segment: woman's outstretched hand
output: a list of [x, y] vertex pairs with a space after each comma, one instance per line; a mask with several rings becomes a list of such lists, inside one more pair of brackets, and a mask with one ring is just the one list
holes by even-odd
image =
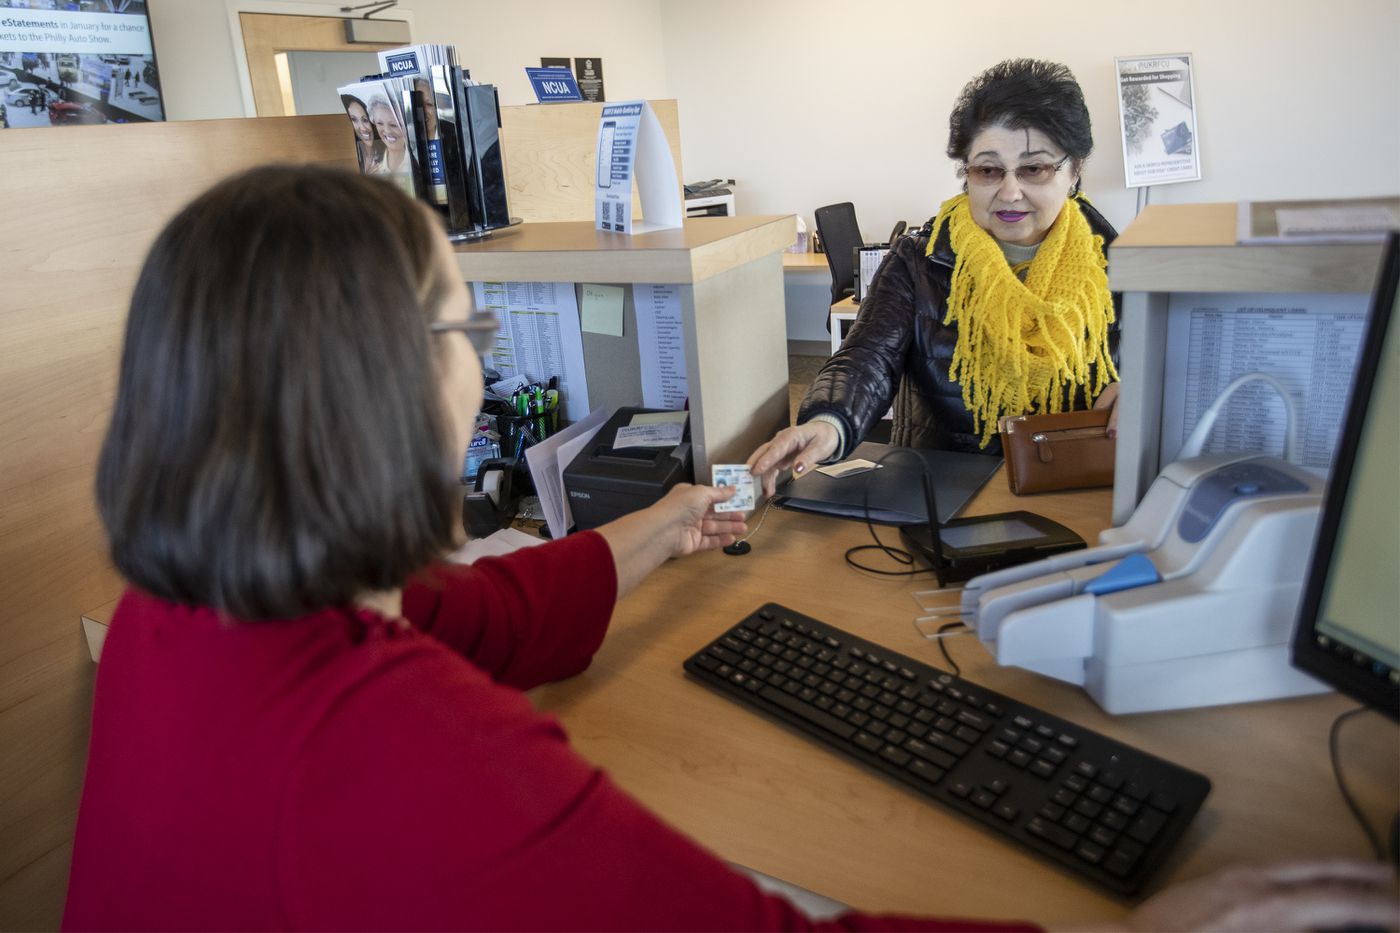
[[657, 503], [599, 527], [596, 531], [606, 539], [612, 552], [617, 578], [619, 599], [665, 560], [731, 544], [746, 532], [745, 512], [714, 512], [714, 505], [728, 499], [736, 492], [736, 488], [677, 484]]
[[830, 424], [818, 420], [784, 429], [752, 453], [746, 464], [755, 478], [761, 482], [764, 498], [774, 495], [778, 472], [791, 468], [796, 476], [804, 475], [811, 467], [833, 455], [839, 441], [838, 431]]
[[737, 487], [720, 487], [680, 484], [671, 490], [653, 507], [661, 512], [663, 522], [668, 523], [674, 535], [670, 551], [670, 557], [681, 557], [700, 551], [727, 546], [742, 536], [746, 532], [745, 512], [713, 512], [714, 505], [727, 500], [737, 491]]

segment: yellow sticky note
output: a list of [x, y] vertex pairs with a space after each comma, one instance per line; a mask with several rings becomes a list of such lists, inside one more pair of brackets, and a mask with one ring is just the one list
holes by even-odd
[[624, 314], [623, 310], [624, 292], [622, 287], [592, 284], [582, 284], [581, 326], [584, 331], [622, 337], [624, 328]]

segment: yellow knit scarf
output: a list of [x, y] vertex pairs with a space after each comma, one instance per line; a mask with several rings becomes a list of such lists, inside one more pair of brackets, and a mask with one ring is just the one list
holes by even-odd
[[[1068, 199], [1029, 266], [1024, 283], [1020, 282], [994, 238], [972, 219], [966, 193], [946, 201], [939, 210], [926, 254], [930, 254], [945, 219], [956, 256], [944, 324], [958, 324], [958, 333], [948, 377], [962, 386], [963, 400], [985, 447], [997, 430], [998, 417], [1033, 412], [1058, 412], [1067, 407], [1075, 385], [1084, 385], [1090, 400], [1118, 377], [1109, 354], [1108, 325], [1116, 319], [1107, 280], [1103, 238], [1093, 233], [1074, 198]], [[1093, 386], [1089, 386], [1091, 365], [1095, 367]]]

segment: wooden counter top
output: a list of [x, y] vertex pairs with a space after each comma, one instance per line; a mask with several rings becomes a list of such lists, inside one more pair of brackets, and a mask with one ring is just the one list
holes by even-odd
[[784, 249], [791, 241], [792, 219], [790, 215], [688, 218], [683, 227], [629, 236], [596, 230], [592, 222], [528, 223], [498, 232], [486, 240], [456, 246], [459, 266], [468, 281], [551, 281], [691, 284]]

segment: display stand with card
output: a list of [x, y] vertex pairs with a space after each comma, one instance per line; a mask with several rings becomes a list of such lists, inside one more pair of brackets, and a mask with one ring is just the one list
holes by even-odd
[[[609, 104], [603, 108], [599, 128], [597, 156], [595, 211], [596, 226], [599, 230], [632, 234], [681, 227], [684, 216], [679, 181], [664, 132], [650, 104], [644, 100]], [[634, 217], [632, 201], [632, 181], [635, 174], [643, 218]]]

